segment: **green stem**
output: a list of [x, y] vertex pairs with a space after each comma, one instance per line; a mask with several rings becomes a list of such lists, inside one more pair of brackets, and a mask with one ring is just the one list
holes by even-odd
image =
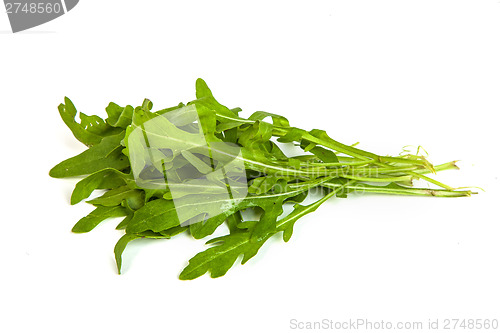
[[441, 187], [446, 189], [449, 190], [454, 190], [454, 188], [440, 182], [429, 177], [425, 176], [421, 173], [418, 173], [410, 171], [409, 174], [415, 176], [413, 177], [418, 178], [426, 180], [426, 181]]
[[[358, 191], [362, 193], [380, 193], [384, 194], [407, 195], [429, 196], [444, 197], [459, 197], [470, 196], [475, 192], [467, 191], [456, 191], [435, 189], [415, 188], [404, 188], [402, 187], [398, 188], [394, 188], [383, 186], [377, 186], [359, 183], [352, 185], [346, 185], [346, 188], [354, 191]], [[321, 186], [333, 189], [336, 189], [345, 185], [333, 183], [328, 182], [321, 185]]]
[[[350, 182], [340, 185], [334, 189], [330, 192], [320, 199], [307, 206], [302, 210], [295, 214], [292, 213], [281, 219], [276, 222], [276, 228], [278, 231], [282, 231], [286, 228], [286, 224], [295, 222], [297, 220], [301, 217], [309, 213], [314, 211], [323, 203], [344, 189]], [[326, 187], [327, 183], [324, 183], [323, 185]]]
[[[428, 169], [420, 169], [413, 171], [405, 171], [406, 175], [390, 177], [367, 177], [363, 175], [355, 175], [350, 173], [346, 173], [345, 170], [340, 170], [343, 172], [338, 172], [334, 173], [334, 175], [348, 179], [360, 181], [371, 182], [399, 182], [410, 181], [415, 178], [420, 178], [448, 190], [453, 190], [454, 188], [444, 184], [429, 177], [422, 175], [432, 172]], [[439, 165], [434, 167], [432, 171], [441, 171], [451, 169], [456, 169], [455, 161]], [[355, 168], [353, 171], [357, 171]], [[397, 170], [401, 170], [396, 168], [395, 168]]]
[[329, 138], [326, 140], [320, 139], [313, 136], [306, 132], [305, 132], [302, 138], [309, 141], [326, 147], [363, 160], [371, 159], [376, 162], [385, 163], [389, 162], [406, 164], [421, 165], [431, 169], [431, 164], [424, 160], [420, 160], [408, 159], [397, 157], [390, 157], [380, 156], [376, 154], [365, 151], [351, 146], [345, 145], [333, 139]]

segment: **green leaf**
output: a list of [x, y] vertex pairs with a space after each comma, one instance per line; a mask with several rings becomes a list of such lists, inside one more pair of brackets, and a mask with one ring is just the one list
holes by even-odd
[[230, 233], [234, 233], [242, 231], [241, 230], [239, 227], [239, 226], [243, 221], [243, 219], [240, 211], [237, 211], [237, 212], [227, 217], [226, 222], [229, 229]]
[[71, 204], [73, 205], [87, 198], [91, 195], [94, 190], [99, 189], [110, 189], [125, 185], [125, 184], [133, 182], [130, 176], [119, 171], [115, 169], [107, 168], [96, 172], [88, 176], [77, 183], [72, 193], [71, 198]]
[[75, 137], [81, 142], [88, 146], [92, 146], [101, 142], [102, 139], [106, 136], [116, 134], [116, 130], [108, 126], [104, 120], [97, 116], [88, 116], [83, 113], [80, 114], [81, 123], [78, 123], [75, 118], [77, 111], [73, 103], [69, 98], [65, 97], [65, 104], [60, 104], [58, 108], [60, 115], [64, 122], [70, 129]]
[[161, 231], [160, 234], [168, 238], [170, 238], [176, 235], [184, 232], [188, 230], [188, 227], [186, 226], [175, 226], [177, 227], [173, 227], [166, 230]]
[[192, 104], [201, 105], [205, 106], [208, 110], [214, 111], [219, 115], [226, 117], [228, 119], [232, 119], [233, 117], [238, 118], [237, 113], [232, 111], [227, 107], [221, 104], [214, 98], [212, 93], [205, 81], [199, 77], [196, 82], [196, 98], [198, 99], [187, 104]]
[[141, 208], [135, 212], [134, 216], [127, 226], [127, 233], [137, 233], [149, 230], [157, 232], [171, 228], [180, 225], [179, 220], [173, 200], [156, 199], [148, 202]]
[[276, 224], [276, 231], [283, 231], [283, 238], [286, 243], [291, 237], [293, 232], [294, 225], [297, 220], [305, 215], [315, 211], [319, 206], [333, 196], [337, 194], [342, 191], [348, 183], [344, 183], [343, 185], [328, 193], [321, 198], [314, 202], [306, 206], [303, 206], [299, 204], [296, 204], [293, 211], [285, 217], [279, 220]]
[[156, 111], [154, 113], [158, 115], [162, 115], [171, 111], [173, 111], [182, 108], [186, 106], [184, 103], [180, 103], [176, 106], [172, 107]]
[[[197, 179], [184, 183], [168, 183], [168, 191], [163, 191], [163, 198], [167, 200], [179, 199], [185, 196], [192, 195], [200, 196], [201, 195], [217, 195], [222, 193], [226, 194], [228, 193], [227, 184], [228, 183], [218, 184], [214, 182], [209, 183], [206, 179], [202, 179], [196, 180]], [[237, 184], [231, 183], [231, 190], [233, 194], [247, 193], [247, 184]]]
[[108, 116], [106, 121], [110, 126], [115, 127], [119, 127], [124, 129], [131, 124], [134, 110], [133, 106], [128, 105], [125, 107], [120, 106], [115, 103], [111, 102], [106, 109]]
[[143, 191], [136, 191], [132, 193], [133, 194], [127, 196], [122, 202], [122, 206], [126, 207], [129, 211], [134, 212], [139, 209], [143, 207], [146, 202], [145, 197], [145, 192]]
[[208, 165], [199, 158], [193, 154], [188, 150], [182, 150], [181, 152], [182, 156], [192, 164], [197, 170], [203, 174], [207, 174], [213, 171], [212, 167]]
[[[328, 178], [308, 182], [304, 182], [294, 189], [286, 188], [279, 192], [264, 193], [259, 195], [249, 195], [242, 200], [240, 199], [236, 200], [223, 196], [211, 196], [203, 200], [199, 200], [197, 209], [201, 212], [206, 213], [209, 217], [202, 223], [190, 224], [190, 231], [193, 237], [199, 239], [207, 236], [213, 233], [219, 225], [223, 223], [225, 219], [236, 212], [252, 207], [259, 207], [263, 209], [265, 213], [260, 218], [259, 225], [254, 231], [252, 238], [255, 241], [263, 237], [266, 233], [274, 230], [277, 217], [282, 213], [282, 206], [284, 201], [288, 198], [294, 197], [310, 188], [327, 181]], [[184, 205], [176, 203], [177, 209], [185, 209]], [[197, 201], [190, 200], [190, 204]]]
[[273, 124], [274, 126], [283, 127], [290, 127], [288, 119], [283, 116], [278, 115], [276, 114], [263, 111], [256, 111], [247, 119], [254, 120], [263, 120], [268, 117], [272, 117]]
[[250, 242], [250, 233], [246, 232], [242, 233], [237, 233], [217, 238], [208, 242], [216, 245], [196, 255], [188, 261], [189, 263], [180, 274], [179, 279], [184, 280], [191, 280], [203, 275], [207, 272], [210, 272], [210, 276], [214, 278], [222, 276], [229, 270], [240, 255], [244, 256], [241, 264], [243, 264], [256, 254], [265, 241], [254, 242]]
[[[140, 110], [135, 112], [132, 126], [127, 127], [124, 143], [126, 149], [125, 153], [129, 156], [131, 164], [132, 171], [136, 179], [140, 178], [141, 172], [149, 165], [153, 165], [162, 175], [164, 171], [163, 168], [166, 162], [177, 162], [184, 151], [199, 147], [206, 146], [208, 138], [200, 133], [190, 133], [185, 131], [179, 126], [173, 123], [165, 116], [158, 116]], [[203, 113], [202, 108], [196, 108], [188, 106], [183, 111], [181, 109], [167, 113], [171, 118], [178, 116], [177, 120], [181, 117], [183, 112], [197, 117]], [[207, 117], [200, 116], [200, 120], [202, 127]], [[216, 138], [212, 136], [212, 140], [217, 141], [221, 141]], [[191, 118], [195, 120], [198, 118]]]
[[133, 217], [133, 214], [129, 215], [128, 215], [117, 225], [116, 230], [121, 230], [125, 229], [127, 225]]
[[273, 235], [279, 231], [284, 231], [284, 240], [288, 241], [291, 236], [293, 229], [293, 224], [301, 217], [315, 210], [336, 192], [332, 191], [330, 194], [307, 206], [295, 205], [294, 211], [286, 217], [279, 220], [276, 225], [276, 229], [255, 240], [253, 236], [255, 232], [254, 228], [258, 226], [260, 222], [256, 223], [248, 223], [250, 229], [246, 232], [240, 232], [220, 237], [211, 240], [206, 244], [214, 244], [214, 246], [204, 251], [199, 253], [189, 260], [189, 264], [184, 268], [179, 277], [182, 280], [191, 280], [210, 272], [211, 277], [214, 278], [225, 275], [240, 255], [243, 255], [242, 265], [255, 255], [264, 243]]
[[277, 139], [278, 142], [286, 143], [293, 142], [297, 142], [301, 141], [302, 138], [306, 131], [293, 127], [289, 129], [288, 129], [285, 135], [282, 136]]
[[246, 127], [245, 129], [240, 131], [238, 139], [239, 144], [250, 149], [254, 149], [254, 155], [265, 156], [267, 151], [263, 145], [266, 143], [268, 143], [272, 136], [273, 126], [270, 124], [257, 120], [254, 124]]
[[133, 234], [124, 234], [118, 241], [115, 246], [114, 251], [118, 274], [121, 274], [122, 260], [122, 255], [125, 249], [129, 242], [136, 239], [141, 238], [140, 236]]
[[296, 204], [293, 211], [288, 215], [284, 218], [279, 221], [280, 228], [283, 232], [283, 239], [286, 243], [291, 237], [293, 232], [293, 228], [296, 221], [301, 217], [317, 209], [317, 205], [312, 204], [305, 206], [299, 205], [301, 204]]
[[209, 97], [213, 97], [213, 95], [211, 91], [206, 83], [203, 79], [199, 78], [196, 81], [196, 97], [197, 99]]
[[108, 191], [101, 196], [97, 198], [91, 200], [86, 202], [94, 205], [109, 206], [116, 206], [121, 204], [123, 200], [131, 198], [138, 198], [142, 201], [144, 201], [144, 192], [136, 189], [132, 189], [126, 185], [116, 188], [112, 189]]
[[284, 177], [280, 177], [272, 175], [268, 175], [270, 176], [264, 176], [253, 179], [249, 188], [248, 187], [248, 192], [252, 194], [261, 194], [266, 193], [272, 190], [272, 188], [276, 185], [279, 180], [284, 179]]
[[[241, 126], [241, 122], [239, 121], [228, 121], [226, 122], [220, 122], [216, 127], [216, 132], [221, 132], [226, 131], [231, 129], [235, 129]], [[236, 138], [233, 139], [232, 142], [236, 142]]]
[[[308, 150], [316, 156], [322, 161], [326, 163], [338, 163], [339, 161], [335, 153], [332, 151], [328, 149], [318, 146], [314, 146], [313, 148]], [[302, 148], [302, 143], [301, 146]]]
[[251, 196], [241, 199], [232, 198], [226, 195], [195, 196], [191, 196], [186, 199], [170, 200], [159, 199], [148, 202], [134, 214], [134, 218], [130, 222], [127, 227], [127, 232], [132, 233], [138, 233], [147, 230], [151, 230], [157, 232], [176, 226], [200, 215], [204, 215], [210, 217], [203, 223], [191, 224], [190, 230], [194, 238], [202, 238], [212, 233], [229, 216], [242, 209], [259, 206], [265, 210], [269, 208], [273, 215], [267, 215], [266, 220], [278, 213], [274, 206], [285, 198], [294, 196], [303, 191], [307, 190], [307, 187], [290, 190], [285, 193], [271, 193]]
[[68, 159], [60, 163], [51, 169], [49, 173], [50, 177], [59, 178], [70, 177], [91, 174], [107, 168], [122, 170], [129, 166], [129, 160], [122, 154], [120, 143], [124, 136], [124, 132], [103, 138], [101, 142], [78, 155]]
[[73, 232], [78, 233], [83, 233], [88, 232], [95, 228], [101, 222], [108, 218], [114, 217], [127, 216], [127, 211], [124, 207], [118, 206], [112, 207], [108, 207], [100, 206], [95, 209], [89, 214], [85, 217], [79, 220], [75, 225], [72, 230]]

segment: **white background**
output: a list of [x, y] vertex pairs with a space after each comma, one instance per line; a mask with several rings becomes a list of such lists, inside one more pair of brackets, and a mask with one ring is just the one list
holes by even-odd
[[[290, 320], [306, 321], [364, 319], [375, 321], [423, 321], [452, 318], [500, 319], [500, 253], [498, 115], [500, 108], [500, 2], [496, 0], [342, 1], [85, 1], [61, 18], [22, 33], [12, 35], [6, 14], [0, 13], [1, 200], [0, 283], [0, 332], [25, 332], [291, 332]], [[452, 199], [364, 195], [332, 200], [297, 223], [292, 239], [287, 244], [277, 237], [264, 246], [258, 255], [245, 265], [235, 265], [224, 278], [212, 279], [206, 276], [193, 281], [179, 281], [177, 277], [189, 258], [205, 248], [203, 242], [180, 236], [168, 241], [136, 241], [125, 251], [123, 276], [116, 275], [112, 248], [122, 233], [113, 229], [118, 221], [107, 221], [88, 234], [71, 234], [71, 226], [93, 208], [85, 203], [70, 207], [69, 198], [76, 180], [51, 179], [47, 173], [53, 165], [84, 150], [58, 116], [57, 105], [68, 95], [82, 112], [104, 116], [107, 103], [139, 105], [146, 96], [160, 109], [194, 99], [194, 82], [199, 76], [205, 79], [220, 102], [231, 107], [242, 106], [245, 117], [258, 109], [286, 115], [293, 124], [307, 129], [322, 128], [339, 141], [379, 153], [397, 155], [405, 145], [422, 145], [436, 164], [458, 159], [462, 170], [446, 172], [436, 177], [454, 186], [480, 186], [486, 190], [473, 197]]]

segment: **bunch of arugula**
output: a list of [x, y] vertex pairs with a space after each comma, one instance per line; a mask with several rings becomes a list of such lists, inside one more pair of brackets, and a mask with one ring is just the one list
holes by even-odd
[[[325, 201], [335, 196], [343, 198], [353, 191], [390, 194], [448, 197], [470, 196], [472, 191], [454, 189], [425, 175], [458, 167], [452, 162], [434, 166], [422, 156], [409, 154], [396, 157], [382, 156], [340, 143], [329, 137], [325, 131], [316, 129], [308, 131], [291, 126], [285, 116], [259, 111], [246, 118], [239, 116], [240, 108], [230, 109], [217, 102], [205, 82], [199, 78], [196, 83], [196, 100], [170, 108], [152, 112], [152, 102], [146, 99], [140, 107], [124, 106], [110, 103], [106, 109], [107, 119], [79, 113], [80, 122], [74, 119], [78, 111], [68, 97], [59, 107], [61, 117], [77, 139], [89, 148], [85, 151], [56, 165], [49, 173], [54, 178], [87, 176], [78, 182], [71, 196], [71, 205], [88, 198], [96, 190], [106, 190], [104, 194], [87, 202], [96, 207], [91, 213], [78, 221], [71, 231], [78, 233], [89, 232], [109, 217], [125, 217], [116, 228], [126, 232], [118, 241], [114, 250], [119, 274], [123, 251], [130, 241], [140, 238], [167, 239], [186, 231], [198, 240], [211, 234], [225, 222], [230, 233], [207, 241], [213, 246], [191, 258], [178, 278], [185, 280], [197, 278], [209, 271], [212, 278], [224, 275], [242, 254], [242, 265], [255, 255], [263, 244], [275, 234], [281, 233], [285, 242], [291, 238], [295, 221], [303, 216], [314, 211]], [[286, 156], [280, 143], [292, 143], [304, 151], [302, 155]], [[436, 185], [436, 189], [411, 187], [414, 179], [422, 179]], [[242, 213], [245, 209], [255, 211], [256, 221], [244, 220]], [[313, 189], [317, 199], [308, 205], [301, 204]], [[284, 205], [294, 205], [290, 213], [283, 214]], [[239, 162], [232, 169], [227, 166], [233, 162]], [[211, 176], [220, 170], [218, 178]], [[235, 153], [226, 153], [234, 147]]]

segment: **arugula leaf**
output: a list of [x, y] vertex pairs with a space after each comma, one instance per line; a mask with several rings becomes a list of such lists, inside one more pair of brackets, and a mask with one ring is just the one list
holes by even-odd
[[179, 274], [179, 279], [184, 280], [192, 280], [204, 274], [209, 271], [212, 278], [223, 276], [229, 270], [240, 255], [244, 256], [242, 261], [242, 265], [256, 254], [265, 241], [263, 240], [256, 242], [250, 242], [250, 233], [246, 232], [244, 233], [237, 233], [213, 239], [206, 243], [218, 245], [199, 253], [189, 260], [189, 265]]
[[139, 233], [148, 230], [158, 232], [181, 224], [200, 215], [205, 217], [202, 223], [190, 223], [190, 231], [193, 237], [198, 239], [209, 235], [231, 215], [246, 208], [259, 207], [266, 211], [261, 218], [262, 223], [255, 231], [254, 238], [257, 239], [270, 229], [274, 228], [273, 223], [282, 212], [282, 200], [293, 197], [310, 188], [327, 181], [329, 178], [302, 183], [294, 189], [286, 189], [281, 192], [256, 195], [249, 195], [242, 199], [236, 199], [220, 194], [205, 196], [190, 196], [185, 200], [179, 199], [175, 201], [161, 199], [150, 201], [135, 213], [133, 219], [127, 224], [127, 233]]
[[114, 128], [109, 127], [103, 119], [97, 116], [88, 116], [83, 113], [80, 113], [80, 118], [81, 122], [79, 124], [75, 119], [77, 111], [73, 103], [69, 98], [65, 97], [65, 104], [60, 104], [58, 108], [62, 119], [79, 141], [90, 147], [101, 142], [102, 139], [106, 136], [112, 135], [118, 133]]
[[129, 214], [117, 225], [115, 229], [117, 230], [121, 230], [125, 229], [128, 224], [133, 217], [133, 214]]
[[120, 238], [116, 244], [114, 249], [116, 264], [117, 264], [118, 274], [121, 274], [122, 259], [122, 255], [125, 249], [129, 242], [136, 239], [140, 238], [142, 237], [134, 234], [125, 234]]
[[278, 115], [273, 113], [262, 111], [256, 111], [247, 119], [259, 121], [263, 120], [268, 117], [272, 117], [273, 125], [279, 127], [290, 127], [290, 125], [288, 119], [283, 116]]
[[[332, 151], [328, 149], [318, 146], [314, 146], [314, 147], [306, 151], [309, 151], [319, 158], [322, 161], [326, 163], [338, 163], [339, 161], [335, 153]], [[303, 140], [305, 141], [300, 145], [302, 146], [306, 152], [305, 148], [309, 145], [304, 144], [308, 141]]]
[[108, 191], [100, 197], [94, 199], [86, 202], [94, 205], [109, 206], [116, 206], [121, 204], [124, 200], [133, 198], [140, 201], [144, 201], [144, 192], [137, 189], [131, 189], [129, 186], [125, 185], [120, 187], [112, 189]]
[[71, 198], [71, 204], [73, 205], [87, 198], [91, 195], [94, 190], [99, 189], [112, 189], [124, 185], [133, 181], [130, 176], [112, 168], [105, 168], [90, 175], [80, 181], [76, 184], [75, 188], [72, 193]]
[[95, 209], [89, 214], [85, 217], [79, 220], [73, 227], [72, 231], [76, 233], [83, 233], [88, 232], [95, 228], [101, 222], [108, 218], [114, 217], [127, 216], [127, 210], [120, 206], [107, 207], [103, 206], [100, 206]]
[[115, 103], [111, 102], [106, 109], [108, 116], [106, 121], [110, 126], [115, 127], [119, 127], [125, 129], [131, 124], [134, 110], [133, 106], [128, 105], [125, 107], [121, 107]]
[[127, 233], [138, 233], [150, 230], [154, 232], [158, 232], [180, 225], [179, 220], [173, 200], [156, 199], [148, 202], [141, 208], [135, 212], [133, 217], [127, 225], [126, 229]]
[[124, 136], [124, 131], [119, 134], [113, 135], [103, 138], [101, 142], [78, 155], [68, 159], [60, 163], [51, 169], [49, 173], [50, 177], [59, 178], [70, 177], [90, 174], [108, 168], [123, 170], [129, 166], [129, 160], [122, 154], [121, 150], [122, 148], [120, 143]]
[[322, 198], [307, 206], [295, 205], [293, 212], [278, 221], [276, 229], [265, 234], [256, 241], [253, 240], [252, 235], [260, 224], [256, 222], [246, 223], [250, 226], [247, 232], [235, 233], [210, 240], [206, 244], [213, 244], [216, 245], [194, 256], [178, 277], [182, 280], [190, 280], [205, 274], [208, 270], [213, 278], [223, 276], [231, 268], [238, 257], [243, 254], [242, 265], [255, 256], [260, 248], [268, 239], [279, 231], [283, 231], [283, 238], [286, 243], [292, 235], [294, 223], [301, 217], [316, 210], [320, 205], [331, 197], [341, 189], [338, 189], [331, 192]]
[[[225, 221], [230, 234], [207, 241], [212, 246], [192, 257], [178, 278], [184, 280], [194, 279], [208, 272], [213, 277], [223, 276], [242, 255], [242, 265], [255, 255], [266, 241], [280, 232], [285, 243], [291, 238], [295, 223], [333, 197], [344, 198], [351, 193], [372, 193], [445, 197], [469, 196], [474, 192], [455, 189], [425, 175], [439, 171], [457, 169], [455, 161], [433, 166], [423, 156], [408, 154], [401, 156], [383, 156], [338, 142], [319, 129], [307, 130], [291, 126], [286, 117], [263, 111], [254, 112], [247, 118], [242, 117], [240, 108], [228, 108], [217, 101], [205, 81], [199, 78], [196, 82], [196, 100], [153, 112], [153, 104], [148, 98], [135, 108], [130, 105], [124, 107], [112, 102], [106, 107], [107, 118], [80, 113], [78, 123], [76, 107], [67, 97], [59, 107], [61, 117], [77, 139], [89, 147], [87, 150], [58, 164], [50, 170], [49, 175], [55, 178], [85, 176], [76, 185], [71, 197], [71, 205], [88, 198], [96, 189], [105, 190], [104, 194], [87, 202], [97, 207], [92, 212], [77, 222], [72, 230], [78, 233], [90, 231], [107, 218], [124, 217], [115, 229], [126, 231], [116, 244], [114, 250], [118, 273], [121, 273], [123, 253], [128, 243], [138, 238], [167, 239], [187, 231], [195, 240], [213, 234]], [[281, 143], [299, 146], [304, 153], [289, 157], [281, 148]], [[411, 182], [419, 177], [438, 188], [413, 188]], [[320, 199], [306, 205], [302, 204], [314, 188]], [[244, 219], [242, 211], [250, 211], [257, 218], [249, 220]], [[291, 213], [283, 215], [283, 206], [294, 204]]]

